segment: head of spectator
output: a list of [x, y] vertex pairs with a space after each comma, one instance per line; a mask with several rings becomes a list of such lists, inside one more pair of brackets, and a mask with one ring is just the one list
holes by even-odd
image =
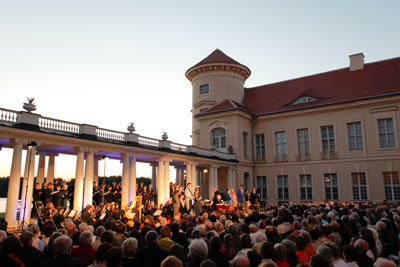
[[95, 234], [98, 238], [102, 236], [102, 235], [105, 231], [105, 230], [104, 226], [98, 226], [95, 231]]
[[274, 257], [275, 261], [280, 261], [278, 262], [286, 261], [287, 257], [287, 251], [286, 247], [282, 244], [280, 243], [278, 243], [273, 246], [274, 251]]
[[27, 247], [32, 246], [33, 241], [33, 237], [34, 237], [33, 233], [28, 231], [26, 231], [22, 233], [19, 238], [23, 247]]
[[160, 266], [163, 267], [183, 267], [183, 264], [181, 260], [174, 256], [171, 255], [167, 257], [162, 261]]
[[274, 245], [270, 242], [268, 241], [264, 243], [261, 248], [261, 255], [263, 259], [272, 259], [274, 254]]
[[62, 235], [55, 239], [53, 244], [52, 247], [53, 253], [57, 256], [69, 254], [71, 253], [72, 243], [72, 241], [68, 236]]
[[20, 241], [17, 237], [13, 236], [10, 236], [6, 238], [3, 243], [3, 255], [7, 255], [10, 253], [16, 254], [16, 253], [20, 252], [21, 248], [22, 248], [21, 245]]
[[374, 267], [396, 267], [397, 265], [392, 261], [388, 259], [379, 257], [374, 264]]
[[104, 263], [105, 265], [106, 258], [106, 254], [108, 250], [112, 248], [112, 245], [108, 243], [104, 243], [100, 245], [96, 251], [96, 263], [99, 264]]
[[138, 241], [134, 238], [130, 237], [125, 240], [122, 245], [122, 251], [123, 257], [128, 258], [133, 258], [138, 248]]
[[109, 249], [106, 254], [106, 263], [107, 267], [117, 267], [121, 266], [122, 256], [122, 252], [121, 248], [117, 247], [113, 247]]
[[7, 238], [7, 234], [6, 231], [2, 230], [0, 230], [0, 243], [3, 243], [6, 238]]
[[93, 238], [93, 234], [88, 230], [86, 230], [80, 234], [79, 239], [79, 246], [83, 246], [88, 247], [86, 246], [91, 246], [91, 245]]
[[331, 249], [327, 246], [325, 245], [321, 245], [317, 247], [316, 254], [320, 256], [324, 259], [324, 260], [330, 264], [332, 261], [333, 257], [333, 253]]
[[112, 232], [108, 231], [105, 231], [101, 236], [101, 243], [107, 242], [106, 243], [112, 244], [114, 240], [114, 236]]
[[247, 234], [242, 234], [240, 237], [240, 245], [242, 249], [251, 248], [252, 246], [251, 239], [249, 235]]
[[356, 248], [350, 245], [347, 245], [343, 246], [343, 257], [344, 259], [347, 263], [356, 262], [357, 258], [357, 252]]
[[200, 263], [205, 259], [207, 258], [208, 252], [208, 247], [206, 242], [202, 239], [195, 239], [194, 241], [193, 239], [189, 246], [189, 254], [190, 258], [199, 263]]
[[213, 260], [207, 259], [205, 260], [202, 262], [201, 261], [200, 267], [217, 267], [217, 265]]
[[83, 222], [84, 223], [79, 224], [79, 230], [80, 232], [84, 232], [84, 231], [88, 230], [88, 225], [87, 224]]
[[250, 262], [248, 258], [244, 256], [238, 255], [240, 256], [235, 257], [232, 261], [232, 267], [248, 267], [250, 266]]
[[152, 230], [148, 232], [147, 232], [145, 237], [145, 241], [146, 245], [149, 245], [156, 244], [158, 237], [158, 235], [156, 231]]
[[247, 252], [247, 258], [249, 259], [250, 265], [251, 266], [257, 266], [261, 263], [262, 259], [260, 255], [253, 249], [251, 249], [251, 250]]
[[313, 255], [310, 260], [310, 266], [315, 267], [330, 267], [331, 265], [327, 262], [325, 260], [322, 256], [315, 254], [317, 255]]

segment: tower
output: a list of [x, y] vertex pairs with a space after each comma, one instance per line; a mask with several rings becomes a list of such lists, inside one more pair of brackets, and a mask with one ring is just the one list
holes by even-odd
[[244, 83], [251, 73], [250, 69], [229, 57], [220, 50], [216, 49], [207, 57], [186, 71], [185, 75], [192, 84], [192, 144], [197, 146], [199, 145], [200, 125], [194, 115], [205, 112], [212, 107], [221, 102], [227, 99], [230, 99], [240, 103], [244, 96]]

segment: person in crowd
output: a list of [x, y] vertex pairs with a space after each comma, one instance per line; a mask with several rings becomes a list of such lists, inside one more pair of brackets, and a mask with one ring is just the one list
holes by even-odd
[[93, 218], [92, 213], [94, 210], [94, 206], [87, 204], [85, 208], [82, 212], [81, 217], [82, 221], [90, 225], [95, 225], [95, 221], [97, 221]]
[[74, 248], [72, 248], [71, 255], [76, 258], [81, 259], [83, 259], [86, 265], [88, 265], [93, 264], [96, 258], [96, 251], [92, 246], [92, 240], [93, 236], [91, 232], [88, 230], [83, 231], [79, 236], [79, 246]]
[[68, 236], [62, 235], [55, 239], [52, 246], [52, 250], [55, 256], [39, 264], [39, 266], [44, 267], [55, 267], [53, 266], [62, 267], [69, 267], [74, 266], [81, 267], [86, 266], [84, 260], [75, 258], [76, 257], [71, 256], [72, 241]]
[[190, 212], [192, 209], [192, 201], [193, 197], [192, 188], [192, 184], [190, 183], [188, 183], [186, 188], [185, 191], [184, 195], [185, 199], [185, 207], [187, 212]]
[[157, 245], [158, 235], [156, 231], [152, 230], [149, 230], [145, 235], [145, 246], [142, 250], [138, 251], [137, 256], [139, 266], [152, 266], [157, 267], [155, 266], [160, 266], [161, 262], [168, 256], [168, 252]]
[[138, 242], [136, 238], [130, 237], [125, 240], [122, 245], [122, 266], [125, 267], [129, 266], [133, 266], [137, 265], [137, 261], [138, 261], [135, 257], [138, 247]]

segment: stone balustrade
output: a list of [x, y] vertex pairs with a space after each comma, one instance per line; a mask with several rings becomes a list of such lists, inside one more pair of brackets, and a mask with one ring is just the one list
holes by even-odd
[[133, 143], [141, 146], [159, 149], [166, 149], [175, 152], [189, 153], [201, 156], [214, 157], [225, 160], [235, 160], [236, 158], [234, 154], [229, 154], [214, 150], [210, 150], [194, 146], [175, 143], [168, 140], [162, 140], [138, 135], [138, 134], [122, 132], [101, 128], [94, 125], [84, 124], [80, 124], [42, 116], [38, 114], [19, 111], [21, 112], [0, 108], [0, 124], [7, 125], [13, 124], [17, 126], [25, 125], [30, 126], [27, 128], [35, 128], [45, 132], [51, 131], [57, 134], [64, 134], [69, 135], [73, 134], [79, 137], [115, 143], [115, 142], [125, 144]]

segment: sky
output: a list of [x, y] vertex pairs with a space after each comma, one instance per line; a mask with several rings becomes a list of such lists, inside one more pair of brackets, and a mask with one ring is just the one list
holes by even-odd
[[[244, 86], [251, 87], [341, 68], [349, 66], [348, 55], [364, 52], [366, 63], [400, 56], [400, 1], [370, 1], [366, 0], [350, 1], [284, 1], [224, 1], [127, 1], [38, 1], [0, 1], [0, 107], [20, 111], [27, 97], [36, 97], [37, 113], [45, 116], [80, 123], [85, 123], [124, 132], [129, 122], [134, 121], [137, 134], [161, 139], [162, 131], [168, 131], [170, 141], [191, 145], [191, 85], [184, 75], [185, 71], [218, 48], [231, 57], [250, 68], [252, 73]], [[75, 171], [75, 157], [62, 155], [56, 158], [56, 177], [73, 178]], [[4, 148], [0, 152], [0, 176], [8, 176], [10, 172], [12, 150]], [[118, 161], [108, 161], [106, 175], [120, 175], [123, 167]], [[137, 176], [151, 176], [151, 168], [144, 164], [138, 164]]]

